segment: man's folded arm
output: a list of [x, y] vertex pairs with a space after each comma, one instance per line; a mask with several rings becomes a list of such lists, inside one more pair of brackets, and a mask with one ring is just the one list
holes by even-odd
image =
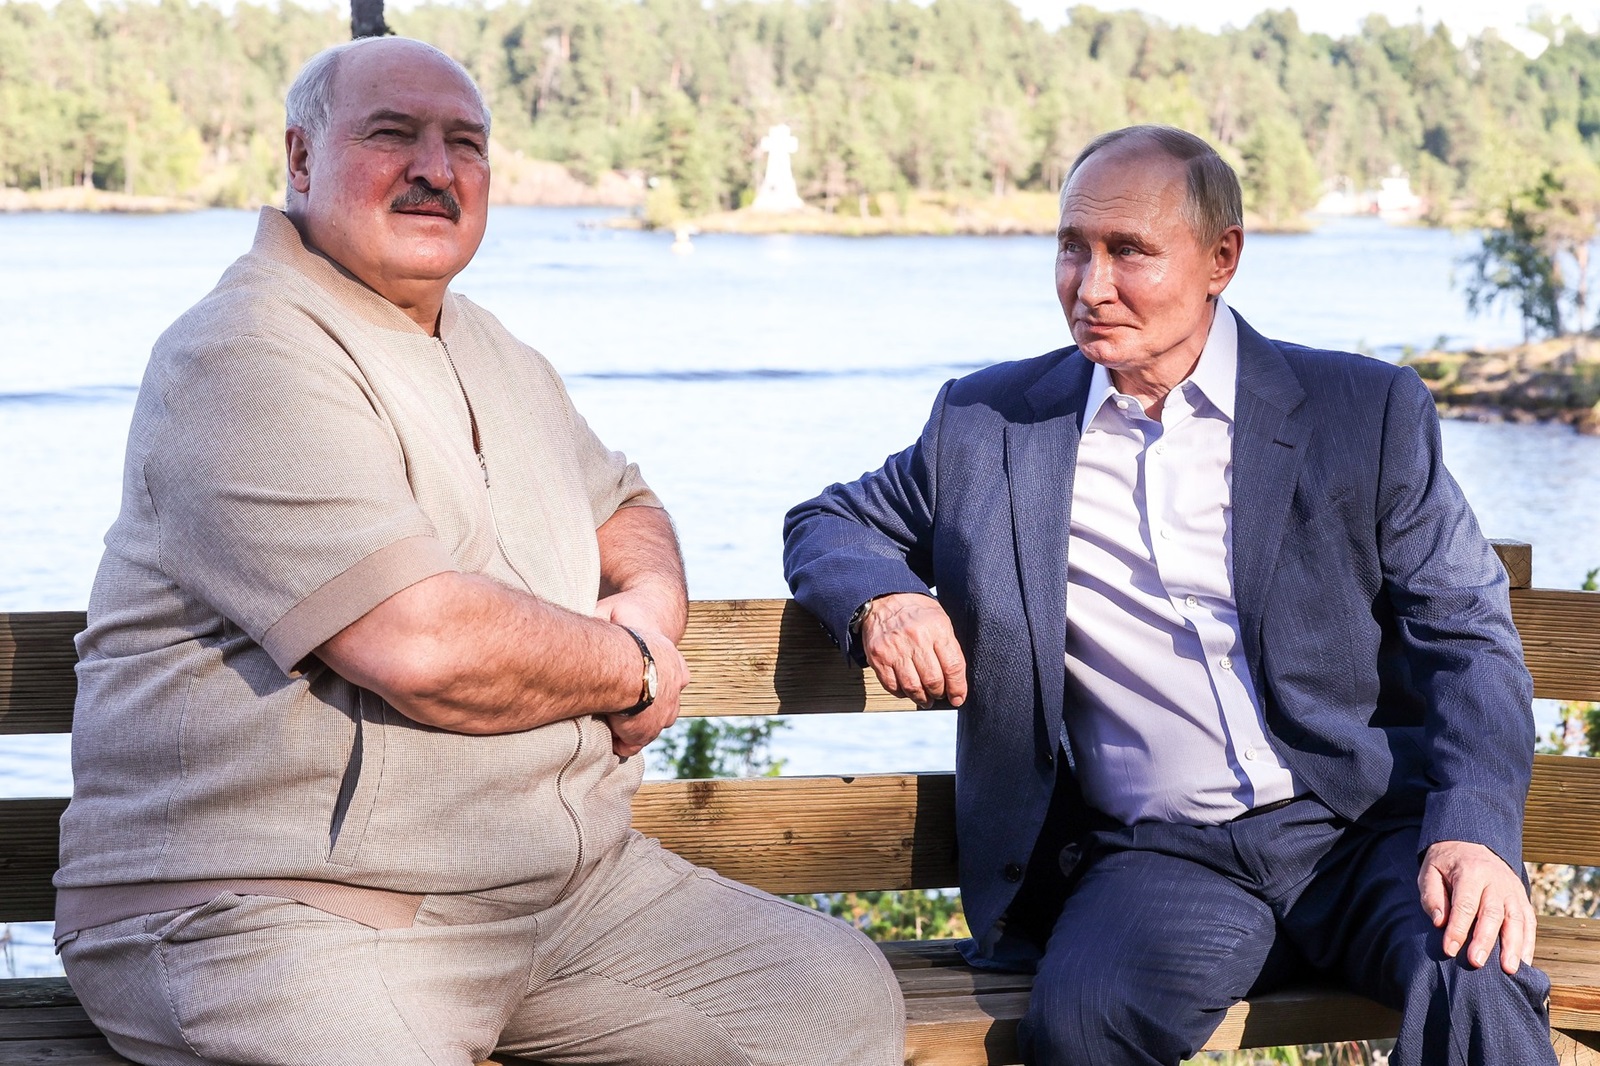
[[[460, 733], [491, 734], [521, 731], [563, 719], [629, 708], [640, 698], [642, 657], [633, 639], [617, 624], [580, 615], [480, 575], [450, 572], [433, 575], [395, 593], [317, 648], [316, 656], [346, 680], [375, 692], [408, 717], [424, 724]], [[664, 672], [675, 668], [671, 642], [659, 633], [643, 633]]]
[[600, 597], [597, 613], [600, 617], [625, 625], [659, 631], [675, 643], [681, 640], [687, 623], [687, 597], [685, 573], [679, 543], [668, 513], [660, 506], [636, 505], [620, 507], [597, 529], [601, 577]]

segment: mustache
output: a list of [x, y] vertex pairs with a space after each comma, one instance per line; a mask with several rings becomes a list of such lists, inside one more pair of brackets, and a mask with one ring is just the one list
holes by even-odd
[[395, 198], [391, 203], [391, 211], [404, 211], [421, 207], [435, 207], [445, 213], [452, 222], [459, 222], [461, 211], [459, 203], [448, 189], [434, 189], [424, 184], [414, 184], [405, 192]]

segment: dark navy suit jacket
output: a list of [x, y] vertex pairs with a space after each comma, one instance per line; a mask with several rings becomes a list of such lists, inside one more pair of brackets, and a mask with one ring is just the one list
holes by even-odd
[[[1421, 821], [1423, 847], [1447, 838], [1485, 843], [1520, 873], [1521, 820], [1532, 767], [1531, 681], [1509, 616], [1508, 581], [1441, 457], [1438, 421], [1429, 392], [1410, 368], [1266, 340], [1239, 319], [1239, 364], [1232, 465], [1233, 545], [1230, 560], [1243, 643], [1273, 746], [1296, 777], [1342, 817], [1377, 824], [1398, 820]], [[892, 592], [936, 592], [968, 657], [970, 694], [960, 711], [957, 741], [957, 837], [964, 908], [975, 939], [973, 959], [1003, 964], [1016, 947], [1004, 947], [1007, 913], [1032, 862], [1055, 862], [1047, 847], [1035, 850], [1046, 824], [1074, 820], [1057, 782], [1075, 793], [1069, 779], [1075, 757], [1062, 729], [1071, 712], [1064, 669], [1068, 591], [1066, 561], [1079, 427], [1093, 365], [1073, 347], [1023, 361], [1003, 363], [946, 384], [917, 443], [851, 484], [832, 485], [785, 520], [785, 570], [797, 598], [859, 662], [847, 619], [868, 598]], [[1072, 827], [1051, 824], [1047, 836], [1071, 836]]]

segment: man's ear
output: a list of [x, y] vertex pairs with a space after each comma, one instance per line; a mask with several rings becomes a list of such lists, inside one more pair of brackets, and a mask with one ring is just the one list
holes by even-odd
[[1242, 227], [1230, 226], [1223, 233], [1213, 247], [1211, 254], [1212, 266], [1208, 286], [1208, 295], [1212, 297], [1219, 296], [1231, 281], [1238, 268], [1242, 251], [1243, 235]]
[[289, 187], [303, 196], [308, 192], [310, 185], [310, 159], [311, 149], [309, 136], [302, 128], [290, 126], [286, 129], [285, 139], [288, 179]]

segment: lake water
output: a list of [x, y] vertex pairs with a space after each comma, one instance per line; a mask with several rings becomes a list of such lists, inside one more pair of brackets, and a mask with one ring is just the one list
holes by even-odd
[[[1036, 354], [1069, 341], [1054, 295], [1050, 238], [950, 238], [700, 237], [692, 256], [673, 255], [668, 236], [593, 228], [603, 211], [499, 208], [492, 215], [486, 245], [456, 285], [553, 360], [600, 437], [637, 460], [678, 521], [695, 598], [782, 596], [779, 525], [785, 509], [832, 481], [853, 478], [914, 439], [943, 380], [996, 361]], [[0, 553], [0, 611], [82, 609], [118, 498], [123, 444], [137, 386], [153, 339], [248, 247], [256, 220], [250, 212], [207, 212], [167, 217], [0, 214]], [[1521, 337], [1514, 318], [1469, 318], [1451, 275], [1476, 238], [1360, 220], [1330, 220], [1311, 235], [1251, 235], [1229, 301], [1266, 335], [1393, 358], [1406, 346], [1506, 344]], [[1574, 588], [1600, 560], [1600, 442], [1561, 427], [1446, 423], [1446, 457], [1490, 535], [1533, 541], [1536, 584]], [[803, 719], [778, 737], [787, 773], [946, 769], [954, 762], [950, 714]], [[0, 795], [67, 795], [70, 789], [65, 738], [0, 737]], [[15, 927], [18, 971], [35, 973], [52, 965], [40, 928]]]

